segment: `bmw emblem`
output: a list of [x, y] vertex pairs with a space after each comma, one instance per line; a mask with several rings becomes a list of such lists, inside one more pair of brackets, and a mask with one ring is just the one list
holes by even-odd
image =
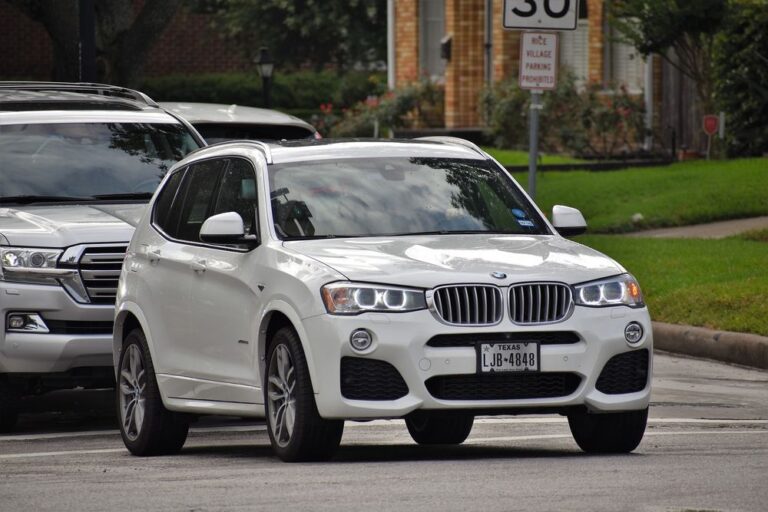
[[505, 279], [507, 276], [507, 274], [502, 272], [495, 271], [490, 273], [491, 277], [498, 279]]

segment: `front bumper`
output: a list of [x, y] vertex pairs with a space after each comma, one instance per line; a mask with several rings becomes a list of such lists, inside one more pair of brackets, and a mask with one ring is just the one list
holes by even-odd
[[[524, 410], [533, 413], [582, 406], [597, 412], [636, 410], [646, 408], [649, 402], [652, 365], [652, 338], [651, 323], [647, 310], [619, 306], [607, 308], [576, 307], [569, 319], [555, 324], [531, 326], [516, 325], [505, 319], [499, 325], [481, 328], [448, 326], [441, 323], [427, 310], [402, 314], [369, 313], [351, 317], [324, 315], [303, 320], [303, 326], [307, 336], [305, 350], [311, 351], [311, 361], [315, 368], [314, 386], [318, 410], [323, 417], [353, 419], [401, 417], [417, 409], [470, 410], [486, 413]], [[480, 340], [489, 333], [542, 333], [554, 331], [575, 333], [579, 339], [576, 343], [540, 345], [540, 373], [563, 373], [578, 377], [579, 382], [574, 391], [562, 396], [500, 400], [474, 399], [447, 400], [435, 398], [425, 383], [434, 376], [475, 375], [477, 371], [477, 356], [475, 347], [427, 347], [428, 340], [437, 335], [470, 334]], [[341, 388], [341, 360], [345, 357], [373, 359], [388, 362], [399, 372], [407, 386], [407, 394], [394, 400], [351, 400], [344, 397]], [[606, 364], [614, 355], [641, 350], [648, 351], [647, 379], [642, 390], [629, 393], [607, 394], [596, 389], [598, 378]], [[374, 344], [364, 355], [353, 351], [349, 344], [350, 333], [357, 328], [367, 328], [373, 335]], [[640, 323], [644, 330], [643, 340], [631, 347], [624, 339], [624, 328], [631, 321]]]
[[[8, 282], [0, 282], [0, 317], [2, 324], [0, 331], [0, 373], [15, 373], [34, 374], [66, 372], [77, 367], [112, 367], [112, 344], [111, 325], [114, 315], [114, 307], [110, 305], [92, 305], [78, 304], [60, 286], [23, 284]], [[81, 332], [76, 328], [63, 328], [61, 333], [41, 333], [7, 332], [7, 315], [13, 312], [39, 313], [43, 318], [59, 325], [75, 325], [83, 327]]]

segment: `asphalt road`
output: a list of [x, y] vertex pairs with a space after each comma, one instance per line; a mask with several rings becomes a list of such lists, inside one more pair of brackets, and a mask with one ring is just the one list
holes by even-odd
[[63, 413], [25, 415], [18, 434], [0, 436], [0, 511], [245, 510], [629, 510], [675, 512], [705, 511], [768, 511], [768, 372], [663, 355], [656, 358], [651, 416], [645, 438], [634, 454], [619, 456], [589, 456], [581, 453], [569, 434], [566, 421], [556, 416], [479, 418], [467, 443], [455, 448], [426, 448], [414, 445], [401, 421], [347, 423], [341, 449], [330, 463], [284, 464], [272, 456], [263, 424], [212, 418], [195, 426], [180, 456], [136, 459], [126, 452], [114, 427], [109, 396], [102, 393], [58, 396]]

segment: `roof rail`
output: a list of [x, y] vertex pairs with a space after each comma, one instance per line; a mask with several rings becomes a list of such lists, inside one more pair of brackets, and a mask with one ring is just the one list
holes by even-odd
[[459, 145], [473, 150], [485, 157], [488, 155], [478, 146], [472, 142], [462, 138], [449, 136], [426, 136], [424, 137], [419, 137], [412, 139], [421, 141], [432, 142], [455, 145]]
[[152, 107], [158, 107], [157, 103], [144, 93], [131, 89], [112, 85], [95, 83], [75, 82], [46, 82], [24, 81], [4, 81], [0, 83], [0, 90], [43, 91], [66, 92], [77, 92], [95, 94], [106, 96], [111, 96], [128, 99], [140, 102]]
[[211, 148], [220, 147], [218, 146], [233, 144], [248, 144], [257, 146], [264, 154], [267, 164], [270, 165], [274, 163], [273, 160], [270, 146], [266, 143], [258, 140], [243, 139], [241, 140], [231, 140], [223, 141], [208, 145], [198, 149], [188, 154], [187, 156]]

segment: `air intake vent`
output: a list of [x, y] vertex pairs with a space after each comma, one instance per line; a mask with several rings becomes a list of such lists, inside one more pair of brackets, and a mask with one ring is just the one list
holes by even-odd
[[571, 310], [572, 302], [571, 288], [563, 284], [551, 283], [536, 283], [532, 284], [513, 285], [510, 289], [509, 295], [511, 320], [517, 324], [541, 324], [557, 322], [566, 318]]
[[445, 322], [456, 325], [491, 325], [500, 322], [503, 312], [501, 291], [496, 286], [472, 285], [452, 286], [437, 288], [434, 292], [433, 299], [437, 313]]
[[115, 301], [118, 282], [126, 250], [125, 246], [101, 246], [97, 247], [86, 247], [79, 261], [79, 268], [83, 283], [93, 304], [113, 304]]

